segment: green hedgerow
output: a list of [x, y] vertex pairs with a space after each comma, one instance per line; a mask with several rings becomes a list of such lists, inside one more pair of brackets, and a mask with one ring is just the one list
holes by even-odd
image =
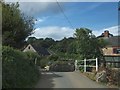
[[33, 85], [35, 84], [33, 83], [36, 83], [39, 78], [39, 72], [37, 68], [34, 63], [29, 60], [30, 59], [27, 55], [27, 54], [18, 50], [16, 50], [10, 47], [4, 46], [3, 45], [2, 52], [2, 70], [3, 68], [2, 72], [3, 70], [2, 75], [2, 87], [5, 88], [22, 88], [29, 87]]

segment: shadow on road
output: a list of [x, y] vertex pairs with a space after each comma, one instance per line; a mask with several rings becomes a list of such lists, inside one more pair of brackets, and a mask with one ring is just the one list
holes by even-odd
[[36, 88], [53, 88], [55, 86], [54, 79], [55, 78], [59, 78], [63, 76], [58, 75], [53, 72], [49, 72], [43, 71], [41, 73], [40, 79], [38, 83], [35, 87]]

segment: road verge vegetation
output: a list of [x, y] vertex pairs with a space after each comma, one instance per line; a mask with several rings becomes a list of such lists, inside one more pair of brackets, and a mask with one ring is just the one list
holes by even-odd
[[[118, 68], [107, 68], [98, 72], [94, 71], [90, 72], [84, 72], [83, 74], [89, 78], [94, 81], [96, 81], [102, 84], [104, 84], [110, 87], [120, 87], [120, 69]], [[98, 78], [96, 78], [99, 73], [101, 78], [100, 77], [98, 81], [97, 79]]]
[[5, 88], [23, 88], [32, 87], [36, 84], [39, 79], [40, 74], [38, 69], [36, 65], [34, 64], [32, 60], [29, 60], [33, 58], [31, 58], [25, 53], [21, 51], [13, 49], [13, 48], [7, 46], [3, 46], [2, 51], [2, 70], [3, 68], [2, 73], [2, 87]]

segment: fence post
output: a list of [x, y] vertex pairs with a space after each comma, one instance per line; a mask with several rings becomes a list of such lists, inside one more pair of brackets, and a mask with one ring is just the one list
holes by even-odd
[[96, 71], [98, 71], [98, 58], [96, 58]]
[[84, 59], [84, 72], [86, 72], [86, 59]]
[[77, 64], [78, 63], [77, 60], [75, 60], [75, 70], [76, 72], [78, 67]]

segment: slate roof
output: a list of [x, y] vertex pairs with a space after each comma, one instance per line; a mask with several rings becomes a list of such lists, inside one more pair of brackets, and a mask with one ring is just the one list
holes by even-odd
[[120, 36], [112, 36], [114, 37], [109, 37], [108, 39], [109, 45], [107, 46], [120, 46]]
[[108, 44], [107, 46], [114, 47], [118, 47], [119, 46], [120, 48], [120, 36], [114, 36], [112, 37], [100, 37], [98, 38], [102, 38], [109, 43]]
[[43, 55], [46, 56], [46, 55], [50, 55], [50, 54], [47, 49], [44, 48], [39, 46], [32, 45], [32, 47], [36, 50], [39, 55]]

